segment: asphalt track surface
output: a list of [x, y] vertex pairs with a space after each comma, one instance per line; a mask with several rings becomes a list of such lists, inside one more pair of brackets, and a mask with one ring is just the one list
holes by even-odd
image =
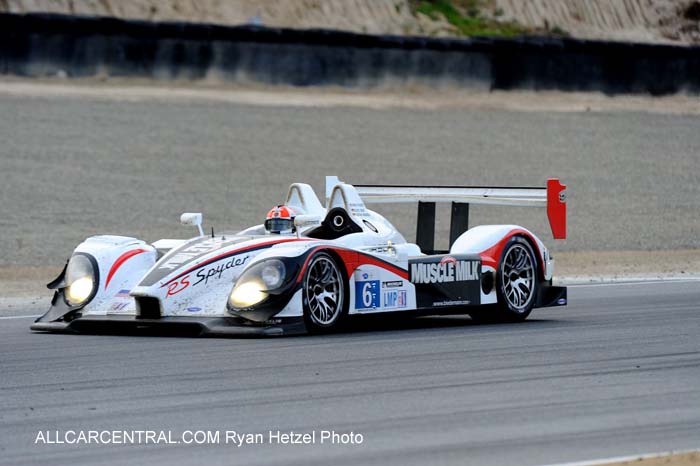
[[[115, 100], [87, 97], [6, 95], [0, 92], [0, 267], [27, 266], [53, 266], [59, 269], [75, 246], [89, 235], [109, 233], [135, 236], [147, 241], [193, 236], [194, 230], [179, 225], [180, 213], [203, 211], [207, 232], [212, 225], [218, 231], [261, 223], [270, 207], [283, 201], [291, 181], [310, 182], [323, 197], [323, 176], [336, 174], [348, 182], [440, 185], [543, 186], [547, 177], [560, 177], [568, 186], [568, 240], [548, 243], [553, 251], [700, 249], [700, 117], [696, 115], [671, 115], [634, 112], [516, 112], [496, 109], [326, 108], [287, 106], [270, 107], [193, 99], [135, 99]], [[530, 228], [546, 240], [551, 239], [544, 210], [500, 207], [472, 206], [469, 224], [510, 222]], [[415, 234], [415, 206], [379, 208], [411, 241]], [[446, 248], [450, 206], [438, 207], [437, 248]], [[653, 264], [638, 273], [654, 272]]]
[[[197, 339], [177, 337], [33, 334], [28, 329], [30, 318], [0, 320], [0, 463], [9, 465], [194, 464], [348, 465], [353, 464], [411, 465], [434, 464], [534, 465], [650, 452], [697, 448], [700, 444], [700, 289], [698, 281], [571, 287], [569, 307], [537, 311], [523, 324], [475, 325], [467, 317], [427, 318], [383, 324], [378, 331], [361, 327], [349, 333], [326, 336], [259, 339]], [[247, 432], [331, 430], [363, 434], [362, 445], [225, 445], [79, 445], [34, 444], [38, 431], [150, 429], [172, 431], [175, 439], [187, 429]], [[16, 315], [37, 313], [35, 308], [19, 307]]]

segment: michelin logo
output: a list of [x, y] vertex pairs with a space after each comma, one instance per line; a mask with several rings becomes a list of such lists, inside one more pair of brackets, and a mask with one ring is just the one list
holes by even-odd
[[411, 263], [411, 283], [423, 284], [446, 283], [479, 280], [479, 270], [480, 262], [475, 260], [457, 260], [450, 256], [447, 256], [439, 262], [417, 263]]

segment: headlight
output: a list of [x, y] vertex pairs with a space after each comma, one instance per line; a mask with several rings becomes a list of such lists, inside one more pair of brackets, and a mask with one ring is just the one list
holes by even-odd
[[251, 281], [236, 284], [230, 296], [229, 301], [230, 305], [235, 308], [248, 308], [262, 301], [268, 296], [262, 289], [263, 287], [262, 283]]
[[270, 259], [254, 265], [244, 272], [241, 275], [234, 286], [229, 297], [228, 303], [230, 308], [237, 309], [246, 309], [262, 302], [269, 296], [270, 292], [277, 290], [284, 285], [287, 280], [287, 268], [282, 260], [274, 259]]
[[264, 263], [261, 273], [261, 277], [268, 290], [277, 288], [283, 283], [285, 276], [285, 268], [284, 263], [278, 260], [271, 260]]
[[96, 271], [92, 259], [86, 255], [80, 254], [75, 254], [70, 260], [66, 272], [66, 282], [68, 286], [65, 291], [65, 298], [69, 305], [74, 306], [85, 304], [94, 294], [96, 283]]
[[75, 305], [81, 304], [89, 298], [92, 292], [95, 283], [91, 277], [84, 277], [75, 281], [70, 285], [68, 287], [66, 291], [66, 297], [70, 304]]

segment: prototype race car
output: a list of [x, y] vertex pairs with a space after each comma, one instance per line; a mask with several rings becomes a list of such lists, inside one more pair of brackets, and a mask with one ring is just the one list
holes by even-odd
[[[480, 204], [546, 207], [554, 239], [566, 238], [566, 210], [565, 187], [556, 179], [549, 179], [546, 188], [506, 188], [349, 185], [334, 177], [326, 177], [326, 208], [322, 205], [309, 184], [292, 183], [284, 205], [272, 210], [265, 223], [234, 233], [204, 235], [201, 213], [183, 213], [181, 223], [196, 226], [200, 234], [188, 240], [163, 239], [150, 244], [134, 238], [118, 236], [93, 236], [78, 245], [60, 275], [47, 286], [55, 290], [50, 309], [30, 327], [36, 331], [92, 332], [175, 327], [199, 335], [273, 335], [336, 330], [352, 315], [401, 312], [407, 315], [468, 314], [478, 318], [501, 321], [523, 321], [535, 307], [566, 305], [566, 287], [552, 286], [553, 259], [541, 240], [525, 228], [514, 225], [483, 225], [467, 229], [469, 203]], [[417, 243], [409, 243], [383, 215], [366, 208], [366, 204], [418, 202]], [[436, 202], [452, 202], [449, 251], [434, 251], [435, 207]]]

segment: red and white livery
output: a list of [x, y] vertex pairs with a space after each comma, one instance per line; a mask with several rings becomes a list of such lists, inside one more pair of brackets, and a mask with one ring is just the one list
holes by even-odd
[[[308, 184], [292, 183], [285, 202], [269, 211], [265, 223], [235, 232], [203, 235], [201, 213], [183, 213], [181, 223], [198, 227], [198, 235], [190, 239], [164, 239], [151, 243], [122, 236], [96, 236], [87, 239], [75, 249], [61, 275], [47, 286], [55, 291], [50, 309], [31, 326], [34, 331], [91, 332], [171, 328], [189, 330], [196, 334], [225, 335], [276, 335], [301, 332], [324, 332], [338, 329], [355, 314], [400, 313], [404, 316], [461, 313], [489, 321], [521, 321], [535, 308], [566, 305], [566, 288], [552, 285], [553, 259], [543, 242], [529, 230], [517, 225], [484, 225], [467, 228], [469, 204], [481, 204], [546, 208], [554, 239], [566, 238], [566, 188], [554, 178], [541, 188], [441, 187], [346, 184], [336, 177], [327, 177], [325, 203], [321, 202]], [[366, 207], [373, 203], [418, 203], [417, 240], [411, 244], [386, 218]], [[435, 203], [452, 203], [449, 251], [434, 251]]]

